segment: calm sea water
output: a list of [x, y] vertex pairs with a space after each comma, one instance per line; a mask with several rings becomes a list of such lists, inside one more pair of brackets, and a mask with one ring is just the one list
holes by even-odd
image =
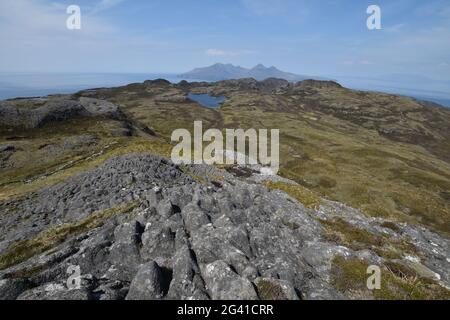
[[51, 94], [68, 94], [87, 89], [105, 87], [113, 87], [126, 85], [132, 83], [140, 82], [162, 78], [174, 83], [178, 83], [183, 79], [174, 74], [118, 74], [114, 73], [78, 74], [63, 74], [19, 73], [0, 73], [0, 100], [21, 97], [26, 97], [45, 96]]
[[409, 82], [393, 81], [373, 79], [356, 78], [348, 77], [338, 77], [337, 79], [340, 84], [348, 88], [358, 90], [382, 92], [412, 97], [421, 100], [425, 100], [437, 103], [443, 106], [450, 107], [450, 85], [444, 82], [440, 83], [435, 83], [417, 82], [413, 83]]

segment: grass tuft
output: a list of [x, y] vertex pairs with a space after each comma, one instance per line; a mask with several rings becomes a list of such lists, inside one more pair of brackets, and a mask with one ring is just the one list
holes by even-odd
[[285, 183], [281, 182], [267, 182], [266, 185], [270, 190], [280, 190], [297, 200], [301, 203], [306, 207], [311, 209], [315, 209], [319, 207], [321, 203], [321, 198], [315, 193], [302, 186], [298, 185]]
[[336, 256], [332, 263], [332, 283], [336, 289], [351, 298], [356, 299], [361, 298], [381, 300], [446, 300], [450, 299], [450, 291], [431, 280], [421, 278], [411, 270], [406, 270], [403, 266], [400, 271], [391, 264], [382, 268], [381, 279], [381, 290], [371, 290], [367, 289], [367, 280], [370, 275], [367, 272], [368, 264], [362, 260], [356, 259], [346, 259], [341, 256]]
[[390, 237], [383, 235], [377, 235], [365, 230], [356, 227], [339, 218], [330, 221], [324, 220], [318, 220], [324, 226], [326, 237], [328, 240], [350, 248], [356, 251], [367, 249], [371, 249], [380, 256], [387, 259], [401, 259], [405, 254], [418, 255], [416, 247], [412, 244], [396, 237]]
[[262, 279], [259, 279], [256, 283], [258, 294], [261, 300], [271, 301], [280, 300], [285, 300], [286, 298], [281, 287], [280, 286], [275, 284], [270, 281]]

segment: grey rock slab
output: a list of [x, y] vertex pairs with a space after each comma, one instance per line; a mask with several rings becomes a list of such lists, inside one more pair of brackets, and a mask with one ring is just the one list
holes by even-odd
[[166, 293], [167, 283], [170, 279], [165, 278], [163, 272], [156, 262], [152, 261], [141, 266], [139, 270], [131, 283], [129, 291], [126, 297], [126, 300], [155, 300], [162, 299]]
[[24, 279], [2, 279], [4, 280], [0, 280], [0, 300], [14, 300], [22, 293], [31, 287], [31, 283], [28, 280]]
[[257, 294], [252, 284], [248, 279], [241, 277], [232, 270], [224, 261], [219, 260], [202, 267], [202, 275], [205, 281], [207, 289], [212, 299], [217, 300], [257, 300], [258, 298]]
[[66, 288], [63, 284], [57, 283], [50, 283], [42, 286], [31, 289], [24, 292], [18, 296], [17, 300], [89, 300], [92, 298], [89, 291], [83, 288], [70, 290]]

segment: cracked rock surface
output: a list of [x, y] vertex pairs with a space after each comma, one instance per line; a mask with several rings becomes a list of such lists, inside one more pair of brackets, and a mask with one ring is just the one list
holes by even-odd
[[[156, 299], [342, 299], [349, 298], [334, 286], [331, 275], [332, 260], [336, 255], [363, 259], [371, 263], [381, 263], [385, 259], [372, 250], [343, 245], [329, 238], [323, 222], [339, 218], [352, 225], [376, 235], [384, 234], [413, 243], [417, 250], [419, 258], [404, 259], [445, 286], [449, 287], [449, 240], [426, 229], [398, 223], [396, 230], [384, 228], [382, 219], [365, 217], [359, 211], [325, 199], [319, 209], [309, 209], [283, 192], [270, 190], [258, 179], [237, 177], [224, 171], [208, 166], [180, 167], [163, 158], [149, 155], [133, 154], [112, 159], [96, 169], [35, 193], [24, 199], [0, 202], [0, 257], [11, 257], [0, 272], [0, 299], [94, 299], [98, 300], [125, 299], [131, 300]], [[80, 266], [80, 284], [78, 288], [68, 290], [69, 266]], [[195, 180], [192, 175], [202, 176], [202, 182]], [[220, 181], [209, 177], [222, 176]]]

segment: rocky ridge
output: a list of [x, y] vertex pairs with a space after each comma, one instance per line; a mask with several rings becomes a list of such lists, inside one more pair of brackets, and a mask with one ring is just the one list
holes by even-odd
[[[321, 204], [314, 208], [308, 208], [284, 192], [266, 187], [267, 178], [254, 173], [249, 177], [238, 177], [223, 170], [207, 166], [180, 167], [161, 157], [141, 154], [132, 154], [109, 160], [98, 168], [32, 194], [24, 199], [0, 202], [1, 215], [0, 264], [0, 299], [281, 299], [339, 299], [354, 298], [353, 293], [340, 290], [333, 279], [333, 262], [338, 255], [349, 261], [355, 259], [382, 266], [388, 260], [373, 247], [359, 248], [353, 244], [361, 240], [353, 239], [348, 246], [330, 236], [327, 222], [345, 224], [376, 237], [388, 237], [396, 243], [406, 242], [414, 248], [414, 254], [404, 253], [397, 258], [399, 263], [418, 271], [419, 276], [449, 288], [449, 240], [421, 227], [392, 223], [379, 218], [367, 218], [359, 211], [338, 203], [322, 199]], [[79, 288], [67, 289], [68, 266], [80, 266], [81, 284]]]

